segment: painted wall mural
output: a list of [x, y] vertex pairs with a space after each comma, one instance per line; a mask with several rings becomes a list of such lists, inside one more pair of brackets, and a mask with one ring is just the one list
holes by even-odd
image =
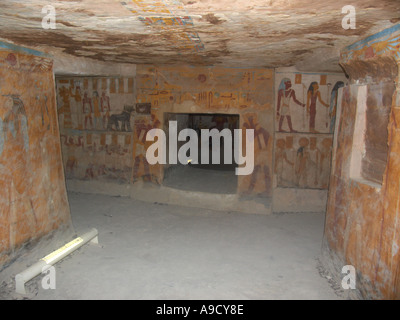
[[62, 150], [66, 177], [71, 179], [100, 180], [123, 182], [129, 182], [132, 174], [132, 137], [135, 101], [134, 100], [134, 83], [133, 78], [93, 78], [76, 77], [57, 79], [58, 114], [60, 126]]
[[64, 181], [57, 123], [52, 66], [52, 61], [36, 52], [30, 54], [30, 50], [18, 47], [18, 51], [0, 49], [0, 263], [5, 259], [19, 246], [25, 242], [43, 235], [61, 226], [69, 225], [70, 221], [69, 210]]
[[244, 189], [244, 193], [249, 194], [253, 194], [257, 184], [258, 186], [258, 190], [262, 190], [265, 196], [271, 195], [272, 187], [270, 155], [272, 142], [271, 135], [267, 128], [260, 124], [259, 120], [260, 116], [254, 112], [247, 112], [243, 114], [244, 120], [242, 124], [242, 128], [247, 129], [254, 129], [254, 152], [255, 154], [254, 169], [250, 176], [245, 176], [243, 180], [248, 180], [248, 187]]
[[277, 186], [282, 187], [308, 188], [327, 189], [329, 180], [332, 140], [332, 136], [327, 134], [315, 135], [299, 134], [295, 135], [291, 134], [277, 133], [275, 137], [275, 155], [274, 170], [277, 180]]
[[277, 71], [275, 85], [277, 89], [276, 92], [276, 118], [275, 127], [277, 132], [284, 132], [333, 133], [336, 112], [337, 100], [337, 90], [344, 85], [346, 79], [343, 75], [329, 74], [286, 73]]
[[[344, 84], [343, 76], [318, 74], [278, 73], [268, 69], [229, 69], [213, 67], [166, 66], [160, 67], [142, 65], [137, 67], [135, 91], [128, 86], [129, 79], [97, 78], [80, 78], [58, 79], [57, 86], [59, 105], [64, 161], [67, 178], [116, 180], [135, 183], [138, 179], [162, 184], [165, 165], [149, 165], [145, 156], [147, 148], [152, 142], [146, 142], [146, 133], [153, 128], [167, 129], [164, 113], [223, 114], [239, 114], [239, 129], [255, 129], [255, 158], [254, 169], [251, 175], [238, 177], [238, 193], [271, 196], [273, 187], [327, 189], [330, 169], [330, 156], [337, 98], [337, 89]], [[274, 101], [274, 82], [277, 89]]]
[[331, 151], [336, 118], [338, 89], [346, 84], [346, 79], [343, 75], [290, 72], [281, 72], [277, 70], [275, 80], [275, 141], [274, 185], [278, 187], [285, 187], [319, 189], [328, 189]]
[[[254, 169], [251, 175], [238, 176], [238, 193], [254, 195], [258, 194], [268, 197], [272, 195], [273, 155], [273, 109], [273, 97], [274, 71], [269, 69], [229, 69], [212, 67], [186, 67], [166, 66], [162, 67], [148, 66], [137, 66], [137, 103], [147, 103], [151, 105], [151, 115], [146, 118], [143, 126], [164, 128], [164, 113], [187, 113], [200, 114], [205, 113], [214, 114], [239, 114], [239, 128], [245, 129], [250, 128], [255, 129], [255, 158]], [[152, 181], [162, 182], [164, 169], [162, 166], [154, 166], [146, 167], [144, 158], [133, 174], [135, 181], [141, 177], [150, 176]], [[140, 148], [134, 150], [134, 158], [142, 159], [139, 154], [143, 153]], [[138, 144], [139, 135], [137, 132], [134, 143]]]
[[157, 174], [160, 169], [160, 165], [156, 164], [151, 166], [151, 172], [150, 169], [150, 165], [146, 158], [146, 151], [151, 142], [146, 141], [146, 138], [148, 131], [154, 128], [161, 128], [161, 123], [154, 113], [149, 115], [141, 115], [136, 117], [135, 122], [135, 128], [133, 138], [134, 142], [133, 151], [133, 156], [134, 160], [133, 165], [132, 181], [135, 182], [141, 177], [146, 181], [152, 181], [156, 183], [161, 183], [161, 178]]
[[400, 37], [399, 33], [400, 29], [400, 24], [397, 24], [392, 27], [384, 30], [380, 32], [355, 43], [345, 48], [341, 52], [341, 57], [340, 59], [341, 63], [346, 63], [353, 60], [367, 60], [376, 57], [392, 56], [397, 62], [400, 61]]

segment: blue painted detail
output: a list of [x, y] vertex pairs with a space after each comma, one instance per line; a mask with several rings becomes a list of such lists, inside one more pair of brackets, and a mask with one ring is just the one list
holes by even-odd
[[29, 150], [29, 139], [28, 130], [27, 119], [24, 115], [21, 119], [22, 131], [24, 143], [24, 148], [27, 153]]
[[374, 40], [388, 36], [398, 31], [400, 31], [400, 23], [389, 28], [377, 33], [350, 45], [346, 47], [345, 47], [344, 51], [349, 50], [349, 51], [361, 46], [365, 45], [370, 42]]
[[0, 41], [0, 48], [9, 49], [16, 52], [24, 53], [37, 56], [44, 57], [49, 57], [51, 56], [47, 54], [39, 51], [23, 47], [8, 43]]

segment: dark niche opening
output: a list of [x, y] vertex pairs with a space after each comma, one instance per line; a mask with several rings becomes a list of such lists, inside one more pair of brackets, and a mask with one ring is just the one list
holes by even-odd
[[[197, 146], [197, 159], [193, 159], [186, 163], [181, 163], [178, 158], [177, 164], [171, 164], [168, 160], [164, 172], [164, 176], [163, 185], [174, 188], [191, 191], [225, 194], [235, 194], [237, 187], [237, 177], [235, 173], [236, 166], [234, 154], [234, 129], [239, 129], [239, 115], [235, 114], [217, 114], [195, 113], [164, 113], [164, 131], [169, 142], [171, 121], [175, 121], [177, 134], [186, 129], [193, 129], [197, 134], [198, 139]], [[201, 132], [202, 129], [210, 130], [216, 129], [220, 132], [225, 129], [225, 134], [230, 134], [232, 139], [230, 142], [221, 136], [219, 140], [219, 145], [210, 137], [207, 143], [202, 145]], [[208, 149], [208, 163], [202, 160], [202, 149], [205, 154], [205, 148]], [[189, 138], [185, 141], [177, 141], [177, 152], [179, 152], [180, 148], [188, 142]], [[230, 160], [224, 158], [228, 149], [232, 158], [232, 163], [226, 163]], [[216, 163], [214, 154], [219, 154], [219, 163]], [[169, 155], [170, 149], [169, 143], [167, 143], [167, 160]]]

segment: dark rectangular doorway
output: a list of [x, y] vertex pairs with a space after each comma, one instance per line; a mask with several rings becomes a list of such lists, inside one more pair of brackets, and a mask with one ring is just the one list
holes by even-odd
[[[210, 154], [209, 164], [204, 164], [200, 163], [201, 150], [200, 139], [200, 129], [216, 129], [220, 131], [223, 129], [230, 129], [233, 137], [233, 130], [239, 128], [239, 115], [235, 114], [216, 114], [194, 113], [164, 113], [164, 130], [168, 136], [170, 121], [176, 121], [178, 134], [182, 130], [188, 128], [195, 130], [199, 138], [199, 144], [198, 148], [199, 160], [199, 164], [185, 164], [167, 165], [164, 172], [164, 180], [163, 185], [174, 188], [192, 191], [226, 194], [235, 194], [237, 187], [237, 177], [235, 174], [236, 165], [234, 159], [231, 164], [224, 164], [224, 147], [226, 147], [224, 139], [220, 139], [220, 164], [213, 164], [211, 159], [212, 149], [212, 143], [210, 138], [209, 145], [209, 156]], [[178, 141], [178, 150], [186, 142]], [[232, 140], [232, 146], [229, 146], [233, 157], [233, 138]]]

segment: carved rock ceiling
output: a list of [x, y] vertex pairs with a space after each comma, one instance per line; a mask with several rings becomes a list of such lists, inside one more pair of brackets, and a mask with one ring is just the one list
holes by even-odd
[[[308, 0], [148, 0], [53, 0], [1, 0], [0, 5], [0, 38], [4, 41], [44, 51], [54, 55], [66, 54], [108, 62], [139, 64], [181, 64], [229, 67], [287, 67], [292, 66], [305, 71], [341, 71], [338, 62], [340, 49], [359, 40], [400, 22], [400, 0], [326, 0], [322, 1]], [[344, 5], [353, 5], [356, 10], [356, 29], [342, 29], [342, 20], [346, 14], [341, 11]], [[42, 7], [50, 4], [55, 8], [56, 29], [42, 29], [42, 20], [46, 13], [42, 13]]]

